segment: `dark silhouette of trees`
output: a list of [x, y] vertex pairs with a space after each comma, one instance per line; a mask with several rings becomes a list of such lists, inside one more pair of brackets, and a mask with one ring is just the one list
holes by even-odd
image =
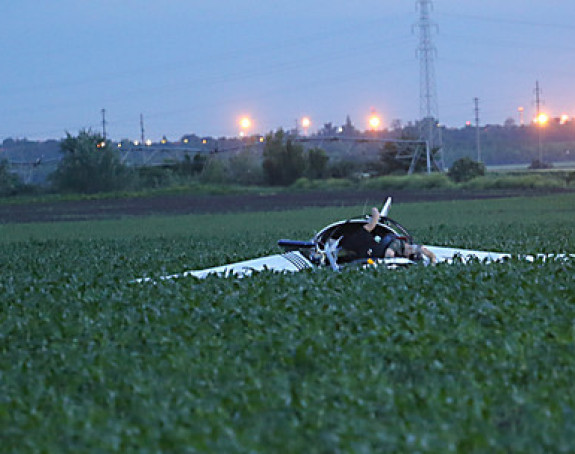
[[66, 192], [92, 193], [125, 189], [133, 183], [133, 173], [128, 167], [121, 163], [118, 155], [113, 149], [110, 142], [103, 139], [102, 135], [83, 130], [75, 137], [67, 133], [67, 137], [61, 142], [61, 150], [64, 156], [59, 163], [57, 169], [51, 176], [52, 183], [56, 190]]
[[454, 181], [458, 183], [468, 181], [476, 177], [485, 175], [485, 167], [483, 163], [477, 162], [468, 157], [464, 157], [454, 162], [450, 168], [448, 172], [448, 177]]
[[303, 175], [306, 165], [303, 148], [301, 145], [295, 144], [291, 139], [286, 137], [284, 131], [280, 129], [275, 134], [271, 133], [267, 135], [263, 153], [263, 161], [262, 165], [266, 182], [272, 185], [290, 185]]

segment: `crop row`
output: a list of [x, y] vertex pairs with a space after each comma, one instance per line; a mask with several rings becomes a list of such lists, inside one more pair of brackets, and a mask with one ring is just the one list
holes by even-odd
[[[191, 278], [142, 285], [129, 282], [134, 276], [154, 276], [213, 265], [273, 252], [276, 237], [306, 234], [305, 223], [278, 222], [283, 213], [267, 213], [269, 222], [249, 231], [242, 217], [230, 217], [210, 230], [196, 223], [189, 233], [158, 234], [85, 239], [41, 239], [0, 244], [0, 426], [3, 452], [129, 451], [238, 452], [465, 452], [469, 451], [570, 452], [575, 434], [575, 397], [571, 391], [575, 367], [575, 267], [572, 261], [526, 263], [518, 260], [497, 264], [444, 265], [393, 271], [381, 269], [332, 271], [316, 270], [290, 275], [263, 273], [241, 280], [212, 277], [199, 282]], [[520, 202], [531, 216], [519, 217], [520, 208], [504, 201], [480, 202], [475, 218], [460, 205], [436, 204], [396, 209], [426, 242], [530, 252], [575, 252], [573, 206], [558, 200], [553, 211], [549, 201]], [[429, 219], [451, 212], [452, 218], [429, 224]], [[308, 219], [308, 211], [294, 219]], [[492, 212], [492, 224], [484, 217]]]

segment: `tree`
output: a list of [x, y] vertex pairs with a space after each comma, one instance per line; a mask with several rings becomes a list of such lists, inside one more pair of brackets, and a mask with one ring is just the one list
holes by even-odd
[[280, 129], [275, 134], [271, 133], [267, 135], [263, 153], [263, 162], [262, 164], [265, 178], [268, 183], [272, 185], [281, 185], [288, 186], [294, 182], [303, 175], [306, 165], [302, 146], [294, 144], [291, 139], [284, 140], [286, 136], [284, 132]]
[[448, 172], [448, 177], [457, 182], [463, 182], [468, 181], [476, 177], [485, 175], [485, 167], [483, 163], [474, 161], [468, 157], [464, 157], [454, 162]]
[[113, 150], [110, 142], [103, 139], [102, 135], [90, 132], [82, 129], [76, 138], [67, 133], [67, 138], [62, 141], [60, 148], [64, 156], [59, 163], [56, 170], [50, 177], [52, 183], [57, 190], [64, 191], [87, 193], [92, 193], [125, 189], [133, 182], [133, 174], [128, 167], [122, 164], [117, 153]]
[[319, 148], [312, 148], [307, 153], [307, 162], [306, 175], [308, 178], [315, 179], [322, 178], [326, 176], [327, 166], [327, 162], [330, 160], [325, 151]]
[[544, 170], [553, 168], [553, 164], [543, 161], [538, 160], [540, 159], [537, 159], [533, 160], [528, 168], [531, 170]]
[[0, 161], [0, 196], [14, 195], [21, 191], [23, 184], [20, 178], [14, 173], [10, 172], [7, 161]]
[[197, 152], [192, 159], [188, 153], [186, 153], [183, 160], [179, 162], [174, 166], [174, 170], [180, 175], [185, 176], [195, 176], [201, 173], [206, 165], [207, 159], [207, 155]]
[[263, 177], [262, 167], [259, 156], [253, 151], [248, 148], [245, 148], [235, 155], [229, 158], [228, 163], [228, 169], [229, 179], [231, 182], [243, 185], [252, 185], [261, 184]]

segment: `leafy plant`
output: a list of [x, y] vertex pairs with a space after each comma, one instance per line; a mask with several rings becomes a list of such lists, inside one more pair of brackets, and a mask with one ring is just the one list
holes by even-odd
[[[468, 452], [473, 451], [570, 452], [575, 434], [575, 397], [572, 391], [575, 305], [574, 261], [527, 262], [518, 260], [497, 264], [445, 265], [390, 271], [379, 268], [342, 271], [316, 270], [290, 275], [263, 272], [247, 279], [161, 280], [144, 285], [131, 282], [134, 277], [162, 275], [277, 252], [274, 241], [281, 236], [301, 238], [326, 222], [358, 213], [362, 207], [331, 207], [282, 212], [203, 216], [155, 217], [84, 223], [0, 226], [0, 422], [3, 452], [169, 451], [212, 452]], [[424, 242], [516, 252], [571, 252], [575, 250], [573, 193], [560, 196], [396, 205], [393, 214]]]
[[466, 157], [456, 160], [450, 168], [449, 167], [448, 175], [451, 179], [457, 183], [464, 182], [468, 181], [474, 178], [485, 175], [485, 167], [483, 163], [474, 161], [470, 157]]

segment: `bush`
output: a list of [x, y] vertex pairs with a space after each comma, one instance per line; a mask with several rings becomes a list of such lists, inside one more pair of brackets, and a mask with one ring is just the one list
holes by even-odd
[[138, 180], [138, 186], [143, 189], [149, 188], [154, 189], [168, 187], [176, 183], [174, 172], [169, 168], [157, 166], [158, 167], [142, 167], [137, 170]]
[[339, 179], [344, 178], [351, 178], [360, 168], [357, 162], [353, 161], [343, 160], [337, 160], [330, 165], [327, 170], [328, 176]]
[[553, 164], [543, 161], [538, 160], [540, 159], [536, 159], [534, 160], [533, 160], [528, 168], [528, 169], [533, 170], [544, 170], [553, 168]]
[[285, 134], [281, 129], [274, 134], [269, 134], [266, 138], [263, 154], [263, 169], [265, 178], [268, 183], [272, 185], [280, 185], [289, 186], [303, 175], [306, 165], [302, 146], [294, 144], [290, 139], [285, 140]]
[[312, 148], [307, 153], [307, 165], [305, 173], [308, 178], [315, 179], [324, 178], [327, 173], [327, 164], [329, 160], [327, 153], [323, 150], [319, 148]]
[[10, 196], [18, 194], [24, 192], [26, 187], [21, 180], [17, 174], [10, 172], [7, 161], [0, 161], [0, 196]]
[[352, 188], [354, 184], [351, 180], [347, 179], [336, 179], [334, 178], [318, 180], [312, 180], [306, 177], [302, 177], [297, 180], [293, 183], [291, 187], [295, 189], [304, 190], [339, 190]]
[[385, 190], [403, 190], [444, 189], [448, 189], [454, 186], [452, 182], [444, 174], [436, 173], [430, 174], [420, 174], [397, 176], [385, 176], [364, 180], [361, 184], [361, 186], [368, 189]]
[[564, 186], [564, 182], [553, 176], [542, 175], [537, 174], [528, 175], [486, 176], [476, 178], [462, 184], [461, 187], [465, 189], [474, 190], [499, 189], [528, 189], [551, 188], [560, 187]]
[[51, 174], [49, 178], [56, 190], [68, 192], [93, 193], [126, 189], [134, 183], [135, 173], [122, 163], [109, 141], [105, 141], [102, 136], [83, 130], [76, 138], [67, 133], [66, 139], [62, 141], [60, 147], [65, 156], [61, 159], [55, 172]]
[[485, 175], [485, 168], [484, 164], [480, 162], [474, 161], [468, 157], [464, 157], [454, 162], [454, 163], [448, 172], [448, 176], [457, 183], [464, 182], [471, 180], [474, 178]]
[[231, 157], [228, 162], [228, 169], [229, 181], [235, 184], [246, 185], [257, 185], [262, 183], [264, 179], [262, 166], [258, 157], [255, 153], [248, 149], [244, 149], [237, 154]]
[[223, 184], [229, 182], [227, 172], [226, 166], [220, 159], [212, 158], [207, 160], [202, 172], [199, 177], [200, 181], [205, 184]]
[[179, 175], [187, 177], [199, 175], [203, 170], [207, 161], [207, 155], [197, 152], [192, 159], [189, 154], [186, 153], [183, 160], [177, 163], [173, 167], [174, 171]]

